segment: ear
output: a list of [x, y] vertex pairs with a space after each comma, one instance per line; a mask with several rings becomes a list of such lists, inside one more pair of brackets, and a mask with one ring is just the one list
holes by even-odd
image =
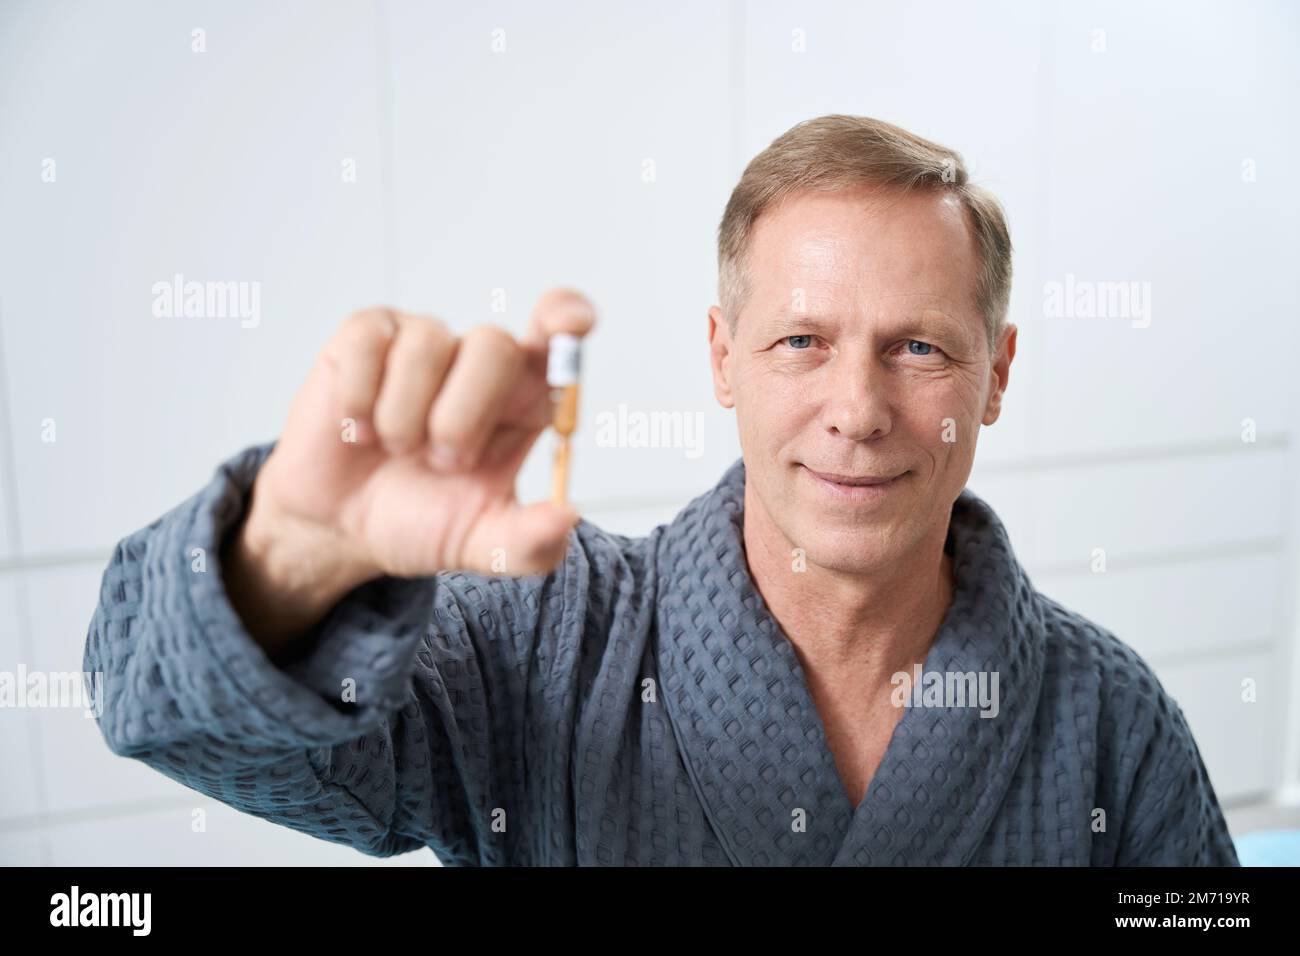
[[732, 343], [729, 330], [720, 307], [715, 305], [708, 310], [708, 339], [710, 346], [710, 358], [716, 399], [725, 408], [734, 408], [735, 402], [729, 378]]
[[1000, 415], [1002, 397], [1007, 387], [1009, 376], [1009, 368], [1016, 352], [1017, 328], [1014, 324], [1009, 324], [1004, 330], [989, 371], [989, 396], [985, 407], [982, 423], [987, 426], [995, 423]]

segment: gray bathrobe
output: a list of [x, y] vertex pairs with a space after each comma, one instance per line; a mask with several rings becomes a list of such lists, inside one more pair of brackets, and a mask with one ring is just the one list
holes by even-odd
[[104, 674], [103, 733], [110, 747], [242, 811], [380, 856], [429, 847], [448, 865], [1237, 865], [1237, 858], [1213, 789], [1182, 712], [1137, 654], [1106, 631], [1037, 592], [1013, 555], [1006, 532], [991, 508], [967, 488], [954, 505], [948, 542], [956, 580], [954, 602], [925, 661], [924, 674], [998, 674], [998, 710], [912, 696], [860, 806], [846, 795], [797, 657], [748, 574], [741, 530], [745, 468], [740, 460], [671, 522], [635, 539], [579, 522], [562, 566], [551, 574], [509, 579], [454, 572], [423, 579], [372, 581], [339, 602], [298, 657], [274, 666], [242, 626], [223, 590], [219, 542], [243, 515], [247, 493], [270, 444], [230, 458], [198, 494], [119, 544], [102, 580], [101, 600], [89, 630], [83, 667]]

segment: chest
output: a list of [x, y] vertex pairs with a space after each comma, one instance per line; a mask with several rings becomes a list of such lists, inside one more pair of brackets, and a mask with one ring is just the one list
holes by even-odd
[[[1089, 858], [1086, 815], [1036, 798], [1045, 770], [1033, 748], [1012, 776], [1001, 800], [1006, 808], [977, 826], [961, 804], [963, 796], [982, 791], [987, 775], [961, 773], [951, 755], [976, 755], [969, 741], [947, 733], [926, 733], [924, 746], [911, 738], [898, 741], [907, 759], [882, 759], [907, 708], [850, 717], [851, 708], [828, 700], [820, 707], [827, 745], [815, 744], [807, 725], [794, 727], [779, 696], [755, 717], [752, 694], [713, 697], [718, 711], [673, 709], [671, 699], [596, 693], [571, 721], [559, 719], [545, 723], [562, 734], [537, 750], [525, 776], [528, 825], [523, 859], [547, 864], [621, 866], [827, 865], [837, 859], [843, 865], [945, 862], [974, 842], [970, 863], [1074, 865]], [[863, 798], [874, 778], [883, 776], [872, 795], [869, 805]], [[1078, 828], [1061, 826], [1060, 815], [1083, 821]]]
[[894, 731], [905, 710], [891, 705], [874, 707], [863, 705], [861, 694], [823, 692], [812, 694], [841, 783], [852, 806], [856, 808], [861, 804], [888, 748]]

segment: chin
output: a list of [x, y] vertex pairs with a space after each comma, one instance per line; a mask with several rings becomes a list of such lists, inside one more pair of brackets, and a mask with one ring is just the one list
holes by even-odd
[[874, 573], [896, 561], [896, 554], [889, 535], [880, 533], [877, 529], [859, 528], [848, 530], [819, 529], [808, 538], [813, 543], [805, 549], [807, 562], [826, 569], [844, 573], [863, 574]]

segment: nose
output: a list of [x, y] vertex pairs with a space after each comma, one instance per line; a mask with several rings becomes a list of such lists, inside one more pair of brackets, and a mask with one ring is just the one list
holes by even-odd
[[830, 431], [852, 441], [870, 440], [887, 435], [891, 429], [894, 415], [893, 402], [887, 370], [872, 362], [869, 357], [841, 353], [832, 361], [827, 383], [828, 393], [823, 404], [825, 425]]

